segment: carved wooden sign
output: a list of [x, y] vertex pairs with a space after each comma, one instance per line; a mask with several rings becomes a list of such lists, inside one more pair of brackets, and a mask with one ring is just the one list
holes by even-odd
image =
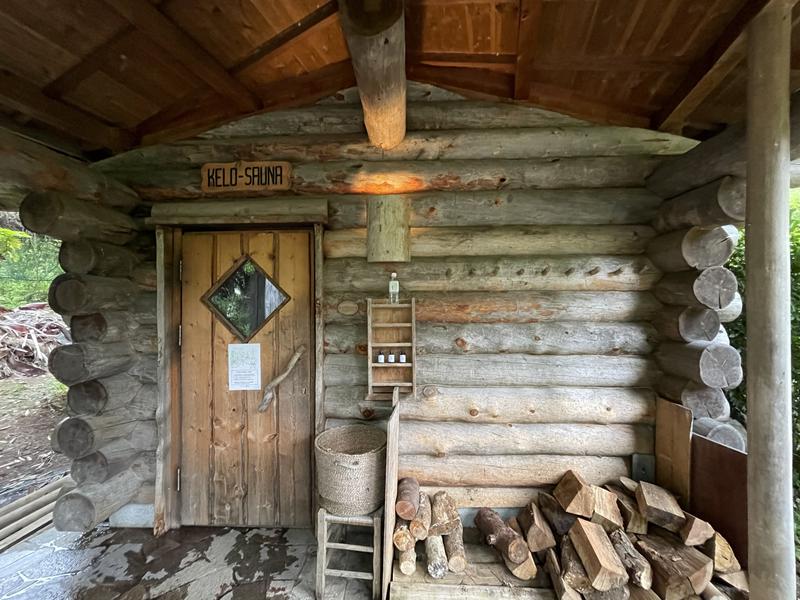
[[291, 164], [283, 161], [239, 161], [228, 163], [205, 163], [201, 169], [201, 190], [205, 193], [220, 193], [240, 191], [252, 191], [285, 190], [289, 189], [291, 184]]

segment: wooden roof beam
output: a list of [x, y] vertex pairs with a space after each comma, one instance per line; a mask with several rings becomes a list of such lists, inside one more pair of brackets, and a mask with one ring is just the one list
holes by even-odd
[[747, 27], [751, 21], [775, 0], [748, 0], [735, 16], [717, 40], [705, 54], [691, 66], [682, 83], [663, 108], [652, 119], [651, 128], [680, 133], [685, 123], [698, 106], [709, 96], [745, 57], [747, 52], [745, 34]]
[[406, 135], [406, 80], [405, 57], [406, 51], [404, 17], [402, 0], [341, 0], [339, 8], [343, 29], [352, 61], [364, 114], [364, 121], [370, 141], [378, 147], [389, 149], [400, 143]]
[[116, 151], [130, 147], [134, 137], [125, 130], [109, 125], [90, 115], [61, 101], [47, 97], [35, 86], [27, 81], [5, 70], [0, 70], [0, 104], [33, 118], [73, 137], [86, 141], [98, 148], [107, 148]]
[[257, 96], [223, 67], [214, 57], [148, 1], [134, 0], [104, 0], [124, 18], [135, 27], [146, 34], [172, 57], [189, 69], [219, 94], [229, 99], [243, 112], [257, 111], [262, 105]]

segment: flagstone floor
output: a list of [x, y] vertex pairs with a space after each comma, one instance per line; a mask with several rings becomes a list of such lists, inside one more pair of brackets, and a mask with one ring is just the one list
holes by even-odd
[[[50, 529], [0, 554], [0, 600], [247, 600], [262, 599], [309, 600], [314, 598], [314, 584], [316, 545], [312, 531], [303, 529], [241, 529], [186, 527], [155, 539], [149, 531], [132, 529], [112, 529], [102, 526], [90, 534], [61, 533]], [[365, 600], [371, 597], [369, 582], [331, 578], [325, 600]], [[347, 564], [329, 565], [338, 568], [364, 567], [353, 563], [347, 557]]]

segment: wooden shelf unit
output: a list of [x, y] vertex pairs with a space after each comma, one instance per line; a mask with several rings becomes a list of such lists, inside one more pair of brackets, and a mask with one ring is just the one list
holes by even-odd
[[[416, 392], [416, 336], [415, 299], [392, 305], [387, 299], [367, 299], [368, 341], [368, 393], [371, 397], [389, 395], [395, 387], [404, 388], [404, 392], [413, 396]], [[377, 363], [377, 355], [382, 350], [386, 356], [393, 351], [398, 357], [401, 351], [406, 352], [406, 363]]]

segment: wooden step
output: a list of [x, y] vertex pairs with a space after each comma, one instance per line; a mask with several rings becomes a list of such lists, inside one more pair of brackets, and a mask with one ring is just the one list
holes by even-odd
[[372, 554], [374, 551], [373, 547], [364, 545], [344, 543], [334, 542], [329, 542], [325, 545], [327, 549], [334, 549], [366, 553]]
[[325, 575], [328, 576], [339, 577], [351, 579], [359, 579], [363, 580], [372, 581], [373, 579], [373, 574], [371, 573], [355, 571], [344, 570], [334, 569], [325, 569]]

